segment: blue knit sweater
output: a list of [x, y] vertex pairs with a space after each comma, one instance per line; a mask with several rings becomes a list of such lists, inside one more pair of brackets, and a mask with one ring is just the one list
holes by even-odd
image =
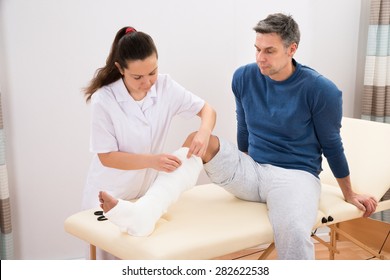
[[302, 65], [293, 60], [296, 70], [286, 81], [275, 81], [266, 76], [262, 75], [256, 63], [241, 66], [234, 74], [232, 84], [232, 89], [236, 99], [237, 129], [237, 137], [238, 147], [241, 151], [246, 152], [258, 163], [275, 165], [283, 168], [304, 170], [318, 177], [321, 171], [322, 153], [326, 157], [333, 173], [336, 178], [342, 178], [349, 175], [349, 170], [340, 135], [342, 112], [342, 98], [341, 91], [329, 80], [311, 68]]

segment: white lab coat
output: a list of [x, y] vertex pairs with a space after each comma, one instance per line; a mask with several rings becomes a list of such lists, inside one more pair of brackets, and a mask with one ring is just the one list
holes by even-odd
[[91, 125], [90, 151], [95, 153], [90, 167], [84, 192], [82, 206], [84, 210], [99, 206], [98, 195], [99, 190], [107, 191], [115, 197], [128, 200], [140, 197], [145, 193], [157, 176], [157, 171], [153, 169], [131, 170], [120, 170], [103, 166], [96, 153], [105, 153], [115, 151], [119, 151], [131, 153], [140, 153], [155, 154], [162, 153], [167, 134], [173, 117], [179, 115], [188, 118], [195, 116], [203, 107], [205, 103], [202, 99], [193, 94], [174, 81], [169, 75], [159, 74], [156, 82], [147, 94], [141, 107], [130, 95], [121, 79], [100, 89], [92, 95], [91, 104], [92, 108]]

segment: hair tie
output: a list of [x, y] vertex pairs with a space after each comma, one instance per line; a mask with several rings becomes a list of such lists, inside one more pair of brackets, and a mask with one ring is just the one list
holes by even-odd
[[125, 34], [136, 32], [138, 31], [132, 27], [128, 27], [125, 32]]

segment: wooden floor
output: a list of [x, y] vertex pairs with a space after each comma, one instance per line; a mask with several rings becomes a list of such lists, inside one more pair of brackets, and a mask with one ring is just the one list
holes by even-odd
[[[339, 241], [337, 244], [337, 249], [341, 252], [335, 255], [335, 260], [367, 260], [376, 259], [370, 254], [351, 242], [347, 241]], [[218, 258], [216, 259], [228, 259], [255, 260], [259, 258], [265, 248], [260, 248], [250, 249], [231, 254]], [[319, 243], [315, 243], [315, 254], [317, 260], [329, 260], [329, 255], [328, 248], [323, 245]], [[269, 256], [266, 260], [272, 260], [277, 259], [277, 255], [275, 249]], [[385, 256], [390, 260], [390, 253], [385, 253]]]
[[[337, 240], [336, 249], [340, 252], [334, 255], [334, 260], [371, 260], [381, 258], [389, 260], [390, 258], [390, 223], [387, 222], [364, 218], [358, 218], [333, 225], [328, 229], [332, 229], [337, 232], [335, 236]], [[318, 260], [330, 260], [328, 247], [325, 244], [329, 243], [330, 235], [326, 236], [326, 231], [318, 235], [314, 236], [313, 238], [315, 246], [315, 258]], [[245, 250], [218, 258], [216, 259], [235, 259], [254, 260], [259, 258], [268, 246], [269, 245], [259, 246], [260, 247]], [[277, 259], [277, 254], [275, 249], [271, 253], [266, 259], [270, 260]], [[356, 245], [360, 243], [362, 248]], [[351, 241], [355, 240], [356, 244]], [[366, 248], [367, 250], [361, 249]]]

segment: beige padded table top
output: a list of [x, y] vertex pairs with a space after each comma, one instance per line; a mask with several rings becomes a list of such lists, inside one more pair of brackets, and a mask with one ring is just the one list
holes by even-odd
[[98, 222], [93, 212], [101, 209], [93, 209], [81, 212], [69, 217], [65, 222], [65, 231], [122, 259], [209, 259], [247, 248], [266, 243], [271, 243], [273, 239], [272, 230], [268, 218], [265, 204], [243, 201], [236, 198], [218, 186], [211, 184], [197, 186], [184, 193], [177, 202], [170, 207], [165, 215], [159, 220], [153, 233], [148, 237], [133, 237], [125, 233], [121, 233], [117, 227], [109, 221]]
[[[81, 212], [69, 217], [65, 222], [65, 231], [122, 259], [209, 259], [259, 245], [273, 242], [273, 232], [269, 221], [265, 204], [239, 200], [221, 188], [213, 184], [199, 185], [184, 193], [176, 203], [171, 206], [166, 214], [158, 221], [155, 231], [148, 237], [133, 237], [125, 233], [121, 233], [117, 227], [109, 221], [98, 221], [93, 213], [97, 208]], [[323, 185], [323, 188], [316, 227], [361, 217], [363, 213], [344, 201], [340, 190], [336, 187]], [[377, 211], [390, 208], [390, 201], [379, 205]], [[322, 225], [321, 218], [332, 216], [333, 221]]]

